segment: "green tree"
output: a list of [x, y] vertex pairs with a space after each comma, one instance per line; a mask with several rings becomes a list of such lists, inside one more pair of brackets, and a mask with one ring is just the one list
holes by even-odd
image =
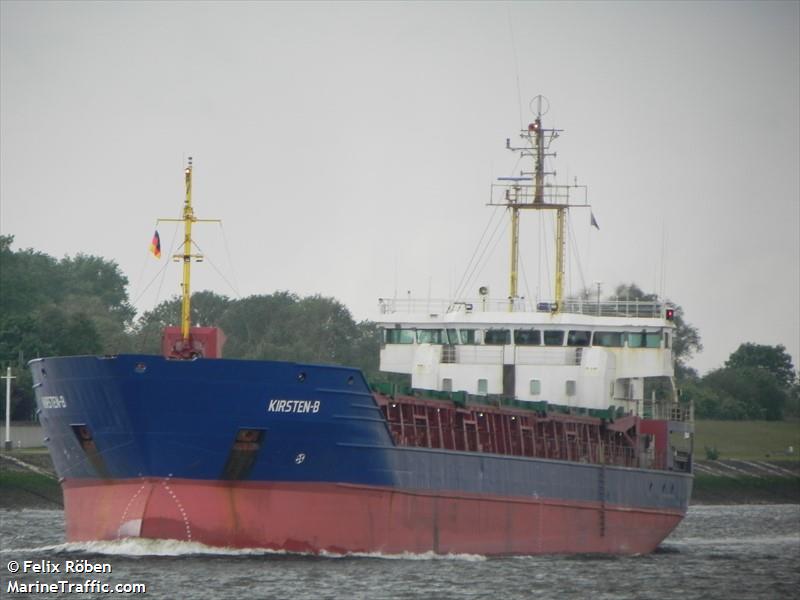
[[11, 249], [14, 239], [13, 235], [0, 236], [0, 315], [7, 316], [25, 314], [42, 305], [57, 302], [64, 284], [63, 275], [58, 269], [58, 261], [49, 255], [29, 249], [16, 251]]
[[110, 353], [124, 349], [129, 342], [128, 332], [134, 313], [127, 296], [127, 280], [113, 261], [81, 254], [59, 260], [32, 249], [12, 250], [14, 237], [0, 235], [0, 367], [11, 366], [20, 369], [13, 391], [15, 402], [14, 417], [33, 414], [33, 396], [30, 392], [30, 381], [26, 380], [24, 365], [27, 360], [40, 356]]
[[769, 371], [756, 367], [731, 368], [727, 367], [709, 372], [701, 381], [708, 394], [715, 394], [720, 401], [715, 418], [730, 419], [747, 419], [782, 420], [783, 410], [787, 400], [787, 394], [780, 381]]
[[725, 363], [726, 367], [732, 369], [754, 368], [763, 369], [772, 373], [782, 386], [788, 388], [794, 383], [796, 378], [794, 366], [790, 355], [786, 352], [786, 348], [782, 345], [770, 346], [751, 343], [743, 343], [729, 358]]
[[128, 279], [121, 272], [116, 263], [99, 257], [82, 254], [78, 254], [74, 257], [66, 257], [60, 260], [58, 266], [66, 286], [62, 291], [62, 296], [71, 296], [83, 298], [93, 298], [122, 324], [129, 323], [135, 315], [135, 310], [129, 305], [127, 291]]
[[691, 400], [694, 404], [696, 418], [704, 419], [739, 420], [747, 418], [747, 408], [738, 400], [732, 397], [724, 390], [706, 384], [697, 378], [682, 382], [681, 393], [683, 400]]
[[795, 371], [795, 380], [794, 382], [788, 391], [787, 395], [787, 399], [784, 412], [785, 417], [800, 418], [800, 375]]
[[381, 341], [381, 328], [375, 323], [371, 321], [365, 320], [357, 323], [358, 336], [353, 343], [353, 366], [360, 368], [369, 379], [374, 380], [383, 376], [379, 371], [379, 357]]
[[[126, 287], [128, 282], [116, 263], [98, 257], [81, 254], [57, 260], [45, 254], [31, 249], [12, 251], [13, 236], [0, 236], [0, 334], [0, 348], [5, 348], [0, 360], [13, 360], [20, 351], [37, 350], [42, 353], [62, 354], [95, 352], [98, 335], [103, 351], [113, 352], [124, 342], [126, 328], [130, 325], [135, 312], [128, 302]], [[21, 348], [10, 348], [11, 344], [21, 339], [18, 326], [26, 322], [25, 342]], [[72, 327], [71, 331], [78, 336], [75, 340], [57, 337], [63, 326]], [[65, 320], [63, 325], [53, 322], [52, 315], [56, 313]], [[84, 322], [87, 318], [91, 322], [94, 331]], [[43, 322], [47, 317], [50, 321], [47, 327]]]
[[[377, 372], [379, 348], [379, 331], [375, 324], [368, 321], [356, 323], [348, 309], [337, 300], [319, 295], [301, 297], [285, 290], [266, 295], [256, 295], [234, 300], [208, 292], [199, 292], [192, 296], [192, 323], [219, 326], [225, 333], [227, 340], [223, 354], [229, 358], [279, 360], [333, 364], [359, 367], [372, 377]], [[161, 334], [165, 325], [178, 325], [180, 317], [180, 298], [173, 297], [144, 314], [137, 322], [135, 335], [137, 351], [159, 353]]]
[[[138, 320], [130, 335], [130, 347], [132, 351], [139, 352], [157, 354], [161, 352], [161, 338], [164, 328], [168, 326], [180, 326], [182, 297], [176, 295], [169, 299], [162, 302], [151, 310], [144, 313]], [[226, 311], [230, 308], [231, 302], [228, 297], [209, 291], [200, 291], [192, 294], [191, 303], [191, 322], [193, 326], [220, 326]], [[226, 347], [224, 351], [225, 355], [229, 355]]]

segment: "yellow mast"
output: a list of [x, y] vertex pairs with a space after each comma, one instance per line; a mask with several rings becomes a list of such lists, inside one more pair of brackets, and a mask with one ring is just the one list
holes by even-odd
[[192, 183], [192, 160], [189, 156], [188, 165], [185, 170], [185, 200], [183, 212], [184, 232], [184, 242], [183, 246], [184, 252], [182, 256], [183, 264], [182, 295], [181, 326], [181, 334], [183, 341], [188, 341], [191, 324], [191, 295], [190, 288], [191, 266], [191, 247], [192, 241], [191, 234], [194, 217], [191, 201]]
[[192, 159], [190, 156], [185, 171], [185, 198], [182, 219], [161, 218], [157, 222], [182, 222], [184, 226], [184, 239], [182, 247], [183, 253], [173, 255], [173, 261], [182, 261], [183, 265], [182, 279], [181, 332], [182, 341], [188, 343], [190, 339], [191, 323], [191, 263], [193, 258], [199, 262], [203, 260], [202, 254], [195, 254], [191, 252], [193, 243], [192, 236], [192, 224], [199, 222], [221, 222], [217, 219], [199, 219], [195, 217], [192, 205]]
[[511, 221], [511, 258], [510, 281], [509, 304], [509, 311], [513, 311], [514, 301], [518, 293], [518, 272], [519, 250], [519, 208], [512, 206]]
[[555, 312], [560, 312], [562, 307], [563, 287], [565, 268], [566, 222], [566, 208], [558, 208], [556, 216], [556, 257], [555, 280]]
[[[519, 201], [520, 187], [514, 185], [514, 198], [512, 204], [510, 195], [507, 197], [511, 211], [511, 257], [509, 303], [509, 311], [513, 311], [514, 301], [518, 295], [519, 245], [519, 208], [543, 208], [544, 200], [544, 146], [543, 133], [541, 125], [541, 112], [536, 118], [534, 123], [529, 126], [528, 135], [534, 135], [534, 168], [533, 207], [529, 204], [515, 205]], [[559, 276], [563, 268], [563, 253], [557, 250], [556, 302], [560, 303], [560, 287], [563, 277]], [[557, 242], [557, 249], [563, 249], [563, 243]], [[563, 210], [559, 209], [558, 214], [561, 219]]]
[[531, 103], [531, 108], [536, 103], [536, 119], [520, 134], [526, 143], [521, 147], [513, 147], [509, 138], [506, 143], [507, 149], [520, 152], [522, 156], [533, 157], [533, 172], [521, 172], [519, 177], [500, 177], [501, 188], [505, 190], [505, 197], [502, 203], [496, 204], [493, 200], [489, 204], [504, 206], [511, 210], [511, 250], [509, 300], [509, 310], [514, 311], [514, 303], [518, 296], [519, 264], [519, 241], [520, 209], [555, 210], [556, 229], [554, 301], [551, 306], [551, 311], [556, 313], [561, 311], [564, 298], [567, 210], [573, 206], [588, 206], [585, 201], [583, 205], [571, 205], [570, 200], [570, 189], [586, 186], [570, 185], [545, 184], [545, 175], [555, 175], [555, 173], [545, 173], [544, 157], [556, 155], [547, 153], [550, 142], [557, 137], [561, 130], [555, 129], [543, 129], [541, 119], [544, 105], [548, 102], [543, 96], [537, 96]]

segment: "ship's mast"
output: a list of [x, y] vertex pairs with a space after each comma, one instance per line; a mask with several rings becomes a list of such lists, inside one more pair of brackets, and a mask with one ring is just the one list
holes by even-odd
[[562, 309], [565, 267], [566, 225], [567, 210], [572, 206], [589, 206], [586, 204], [572, 205], [568, 202], [570, 189], [581, 187], [585, 190], [585, 186], [545, 184], [546, 175], [556, 176], [556, 172], [544, 172], [545, 157], [557, 155], [547, 152], [550, 142], [557, 138], [562, 129], [543, 129], [541, 118], [547, 111], [547, 101], [541, 94], [530, 103], [537, 117], [520, 135], [524, 142], [523, 146], [515, 147], [507, 140], [507, 148], [533, 160], [533, 171], [522, 171], [518, 177], [499, 177], [501, 184], [492, 188], [501, 188], [504, 192], [501, 202], [491, 201], [491, 205], [505, 206], [510, 209], [511, 223], [511, 255], [509, 293], [509, 310], [513, 311], [518, 296], [519, 262], [519, 241], [520, 209], [556, 210], [556, 231], [554, 301], [551, 307], [552, 312], [558, 312]]
[[182, 295], [181, 326], [181, 336], [184, 341], [188, 341], [191, 324], [191, 293], [190, 289], [191, 267], [191, 262], [192, 256], [190, 251], [192, 242], [191, 234], [194, 217], [191, 200], [192, 186], [192, 161], [190, 156], [185, 171], [185, 200], [183, 212], [184, 232], [184, 242], [183, 246], [184, 252], [182, 256], [175, 255], [183, 260]]
[[518, 275], [519, 253], [519, 207], [512, 205], [511, 208], [511, 261], [510, 276], [509, 299], [509, 311], [513, 311], [513, 301], [518, 295]]
[[566, 214], [567, 208], [557, 208], [556, 219], [556, 265], [555, 274], [554, 297], [556, 312], [560, 310], [562, 306], [564, 278], [565, 270], [566, 230]]
[[173, 255], [174, 261], [183, 263], [182, 282], [181, 327], [181, 340], [187, 348], [190, 344], [191, 322], [191, 263], [193, 259], [199, 262], [203, 260], [203, 255], [192, 253], [193, 242], [192, 237], [192, 225], [197, 222], [221, 222], [217, 219], [199, 219], [195, 217], [192, 205], [192, 158], [189, 156], [185, 172], [185, 197], [182, 215], [182, 219], [173, 219], [165, 218], [157, 220], [161, 222], [182, 222], [184, 226], [184, 239], [181, 253]]

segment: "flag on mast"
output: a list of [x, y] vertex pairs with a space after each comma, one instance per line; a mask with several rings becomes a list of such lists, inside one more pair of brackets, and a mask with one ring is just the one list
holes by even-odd
[[599, 226], [597, 222], [593, 213], [593, 212], [590, 211], [590, 222], [591, 226], [592, 226], [599, 230]]
[[150, 250], [156, 258], [160, 258], [161, 254], [160, 236], [157, 230], [156, 230], [153, 236], [150, 246]]

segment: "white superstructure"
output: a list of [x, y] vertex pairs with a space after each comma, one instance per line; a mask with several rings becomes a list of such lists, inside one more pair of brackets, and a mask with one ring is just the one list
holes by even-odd
[[413, 388], [447, 391], [460, 391], [480, 395], [498, 395], [532, 401], [542, 400], [571, 407], [605, 409], [612, 405], [640, 415], [645, 409], [645, 379], [672, 381], [673, 365], [671, 348], [674, 329], [671, 307], [653, 303], [587, 303], [581, 308], [594, 314], [529, 310], [512, 312], [482, 309], [493, 302], [480, 300], [446, 306], [441, 312], [414, 310], [413, 302], [381, 301], [379, 323], [384, 327], [379, 369], [386, 372], [409, 374]]
[[[569, 195], [581, 186], [548, 184], [544, 163], [550, 144], [562, 130], [544, 129], [541, 122], [543, 98], [537, 97], [538, 113], [534, 122], [519, 134], [523, 145], [515, 148], [508, 139], [506, 147], [533, 162], [533, 170], [521, 172], [519, 177], [503, 177], [493, 187], [490, 205], [507, 207], [511, 220], [511, 254], [509, 296], [501, 300], [489, 300], [487, 288], [481, 288], [479, 299], [450, 301], [380, 299], [378, 323], [384, 328], [379, 367], [382, 371], [410, 375], [412, 388], [511, 397], [524, 401], [542, 401], [577, 408], [594, 409], [621, 408], [628, 414], [651, 416], [656, 404], [668, 407], [676, 402], [673, 375], [672, 347], [674, 330], [674, 307], [660, 302], [570, 300], [563, 297], [566, 216], [570, 208], [588, 208], [588, 203], [572, 204]], [[520, 210], [545, 210], [554, 215], [556, 234], [554, 300], [532, 304], [518, 294], [519, 234]]]

